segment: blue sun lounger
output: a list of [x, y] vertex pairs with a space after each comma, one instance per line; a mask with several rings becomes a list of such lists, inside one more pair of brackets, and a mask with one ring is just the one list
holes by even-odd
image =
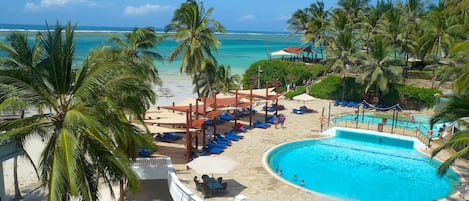
[[219, 117], [221, 119], [227, 121], [234, 120], [235, 118], [234, 116], [229, 114], [223, 113], [224, 114], [220, 114]]
[[263, 122], [259, 120], [256, 121], [255, 122], [254, 121], [253, 126], [257, 128], [263, 128], [265, 129], [270, 126], [268, 124]]
[[341, 103], [340, 100], [336, 100], [334, 104], [334, 106], [338, 106], [342, 104]]
[[237, 141], [244, 138], [244, 136], [239, 135], [232, 131], [228, 132], [223, 133], [225, 134], [225, 138], [229, 140], [232, 140]]
[[306, 112], [303, 110], [294, 108], [292, 111], [293, 113], [298, 114], [303, 114]]

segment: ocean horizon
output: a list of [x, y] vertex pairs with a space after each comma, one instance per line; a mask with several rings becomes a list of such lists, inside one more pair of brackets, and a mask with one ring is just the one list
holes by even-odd
[[[269, 53], [275, 51], [288, 47], [303, 47], [307, 45], [302, 42], [300, 36], [296, 35], [291, 35], [287, 32], [243, 31], [229, 31], [226, 33], [216, 35], [221, 44], [217, 51], [212, 51], [219, 65], [230, 66], [232, 74], [237, 74], [241, 76], [250, 65], [256, 61], [269, 59]], [[170, 63], [166, 61], [170, 53], [178, 44], [171, 38], [165, 38], [162, 42], [158, 44], [154, 50], [162, 56], [165, 60], [163, 61], [155, 61], [160, 77], [163, 82], [163, 86], [156, 88], [159, 99], [157, 104], [162, 105], [170, 104], [173, 101], [177, 102], [194, 96], [192, 92], [193, 87], [189, 76], [180, 72], [180, 60], [177, 59]], [[76, 31], [75, 40], [76, 45], [75, 65], [80, 65], [90, 50], [109, 44], [109, 37], [132, 31], [133, 27], [84, 26], [78, 26]], [[0, 24], [0, 41], [5, 42], [7, 34], [17, 31], [35, 32], [48, 30], [46, 25], [30, 25], [8, 24]], [[28, 36], [33, 40], [34, 32]], [[159, 33], [163, 34], [162, 29], [157, 29]], [[48, 25], [52, 28], [56, 23]], [[4, 55], [0, 54], [3, 58]]]

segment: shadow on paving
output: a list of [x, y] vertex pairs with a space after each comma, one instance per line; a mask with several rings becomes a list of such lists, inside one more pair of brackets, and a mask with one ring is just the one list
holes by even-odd
[[126, 201], [171, 201], [173, 200], [170, 195], [168, 187], [168, 181], [165, 179], [160, 179], [158, 180], [141, 180], [140, 183], [139, 190], [136, 192], [127, 192]]

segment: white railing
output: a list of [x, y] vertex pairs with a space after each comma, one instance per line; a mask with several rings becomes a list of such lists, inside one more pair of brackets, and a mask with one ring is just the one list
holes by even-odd
[[193, 193], [185, 186], [181, 183], [176, 175], [170, 158], [168, 157], [157, 157], [155, 158], [138, 158], [132, 167], [139, 177], [141, 179], [167, 179], [169, 192], [173, 200], [178, 201], [203, 201]]
[[141, 180], [154, 179], [165, 179], [168, 181], [168, 185], [169, 193], [174, 200], [189, 201], [203, 201], [193, 193], [185, 186], [179, 180], [174, 171], [173, 165], [171, 162], [171, 158], [167, 157], [156, 157], [154, 158], [138, 158], [132, 166], [132, 168]]

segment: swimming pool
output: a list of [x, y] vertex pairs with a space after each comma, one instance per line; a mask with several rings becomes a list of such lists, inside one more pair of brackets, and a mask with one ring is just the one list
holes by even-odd
[[[428, 130], [430, 130], [430, 121], [431, 117], [424, 115], [414, 115], [415, 122], [404, 120], [397, 120], [395, 123], [395, 128], [398, 128], [410, 130], [415, 130], [417, 127], [422, 133], [422, 134], [426, 135]], [[382, 118], [378, 117], [374, 114], [367, 113], [363, 115], [360, 113], [358, 117], [358, 123], [370, 124], [373, 125], [378, 125], [378, 123], [382, 123]], [[335, 123], [348, 121], [349, 122], [355, 122], [355, 114], [345, 114], [347, 115], [342, 115], [335, 118], [334, 121]], [[436, 138], [440, 128], [445, 123], [438, 123], [434, 125], [433, 130], [434, 134], [434, 138]], [[385, 126], [392, 126], [392, 119], [387, 119]]]
[[[435, 174], [439, 163], [428, 158], [417, 152], [414, 148], [419, 142], [407, 137], [393, 138], [387, 136], [358, 133], [363, 131], [352, 129], [343, 130], [337, 129], [335, 137], [316, 140], [299, 141], [280, 145], [266, 154], [266, 161], [271, 171], [276, 173], [283, 179], [297, 186], [301, 186], [301, 181], [304, 180], [304, 188], [324, 194], [349, 200], [422, 200], [433, 200], [447, 196], [453, 192], [458, 182], [458, 176], [452, 171], [441, 179]], [[297, 175], [296, 180], [293, 175]], [[278, 166], [281, 171], [277, 170]]]

